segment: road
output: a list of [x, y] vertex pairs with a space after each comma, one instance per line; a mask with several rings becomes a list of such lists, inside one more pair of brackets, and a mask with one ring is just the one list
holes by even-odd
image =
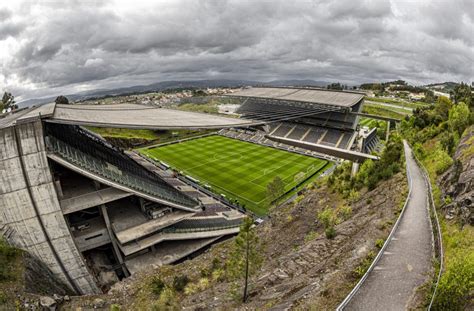
[[406, 310], [407, 305], [418, 286], [422, 285], [429, 277], [429, 273], [432, 269], [433, 248], [432, 241], [432, 230], [429, 216], [428, 197], [428, 191], [423, 174], [413, 157], [411, 148], [405, 143], [406, 165], [412, 181], [410, 197], [403, 215], [392, 239], [387, 246], [379, 261], [355, 295], [343, 310]]

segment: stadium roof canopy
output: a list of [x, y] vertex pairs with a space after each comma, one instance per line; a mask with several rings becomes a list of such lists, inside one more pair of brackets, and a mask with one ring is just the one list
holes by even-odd
[[327, 90], [311, 88], [271, 87], [252, 87], [226, 95], [233, 97], [242, 97], [258, 99], [264, 99], [310, 103], [343, 107], [351, 107], [357, 104], [365, 96], [363, 94], [355, 92], [343, 91]]
[[27, 109], [0, 119], [0, 128], [12, 126], [18, 123], [25, 123], [35, 119], [41, 118], [48, 122], [77, 125], [104, 127], [147, 129], [214, 129], [236, 127], [243, 127], [261, 124], [265, 122], [246, 119], [231, 118], [208, 114], [191, 112], [134, 104], [89, 105], [74, 104], [66, 105], [52, 103]]

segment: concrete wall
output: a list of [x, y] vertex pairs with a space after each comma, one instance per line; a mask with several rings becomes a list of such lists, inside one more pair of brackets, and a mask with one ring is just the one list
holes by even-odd
[[93, 277], [89, 272], [71, 236], [60, 207], [50, 171], [46, 155], [41, 120], [0, 130], [0, 225], [5, 225], [15, 232], [9, 238], [10, 242], [24, 249], [44, 262], [59, 279], [82, 294], [100, 293]]

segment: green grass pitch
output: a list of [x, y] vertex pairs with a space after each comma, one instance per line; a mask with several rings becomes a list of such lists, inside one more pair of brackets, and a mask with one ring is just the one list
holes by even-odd
[[208, 137], [196, 139], [164, 146], [140, 149], [140, 152], [152, 159], [163, 161], [175, 169], [193, 177], [199, 180], [201, 184], [209, 184], [215, 193], [223, 194], [228, 198], [236, 199], [241, 204], [258, 215], [265, 215], [269, 206], [266, 197], [266, 185], [273, 180], [275, 176], [279, 176], [285, 183], [285, 190], [290, 190], [303, 180], [323, 171], [331, 163], [327, 161], [255, 144], [219, 136], [208, 136]]

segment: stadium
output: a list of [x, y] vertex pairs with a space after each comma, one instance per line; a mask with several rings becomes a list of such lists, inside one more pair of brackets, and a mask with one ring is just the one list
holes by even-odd
[[[335, 91], [310, 88], [255, 88], [243, 88], [226, 96], [241, 103], [236, 117], [202, 114], [134, 104], [106, 105], [63, 105], [53, 103], [12, 113], [0, 119], [0, 171], [3, 183], [0, 187], [0, 223], [3, 236], [11, 243], [32, 253], [46, 264], [52, 272], [76, 293], [89, 294], [104, 291], [117, 281], [151, 265], [169, 264], [186, 258], [204, 247], [238, 232], [240, 223], [245, 216], [264, 217], [271, 202], [266, 197], [266, 186], [278, 176], [284, 182], [284, 190], [278, 199], [282, 201], [322, 174], [328, 174], [338, 161], [345, 159], [354, 162], [354, 171], [362, 160], [378, 158], [368, 153], [379, 145], [374, 131], [360, 130], [357, 125], [361, 114], [364, 94], [346, 91]], [[132, 151], [123, 151], [89, 130], [85, 126], [139, 129], [213, 129], [213, 133]]]

